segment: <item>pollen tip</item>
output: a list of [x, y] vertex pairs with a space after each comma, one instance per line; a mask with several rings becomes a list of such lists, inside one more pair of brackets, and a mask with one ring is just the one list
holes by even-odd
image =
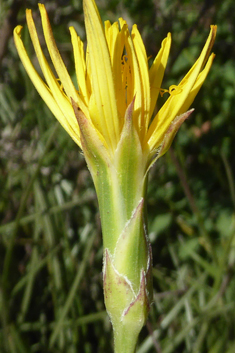
[[69, 26], [69, 29], [70, 33], [75, 32], [75, 30], [73, 26]]
[[212, 25], [209, 27], [213, 30], [217, 30], [217, 25]]
[[211, 25], [210, 28], [213, 42], [215, 39], [215, 38], [217, 31], [217, 25]]
[[20, 35], [21, 31], [23, 27], [24, 26], [18, 25], [14, 28], [14, 33], [18, 35]]
[[46, 13], [46, 9], [44, 4], [40, 3], [38, 3], [38, 5], [40, 12], [43, 11]]

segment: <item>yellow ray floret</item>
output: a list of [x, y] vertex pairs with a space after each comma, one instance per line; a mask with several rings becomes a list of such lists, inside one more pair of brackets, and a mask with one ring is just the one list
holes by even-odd
[[[14, 31], [15, 44], [22, 62], [30, 78], [41, 96], [61, 124], [77, 144], [82, 147], [79, 127], [73, 107], [77, 106], [92, 125], [99, 139], [112, 156], [116, 150], [124, 124], [125, 111], [134, 99], [133, 122], [140, 139], [143, 150], [148, 150], [152, 154], [159, 149], [163, 141], [172, 141], [170, 137], [166, 139], [166, 134], [175, 118], [185, 113], [189, 108], [207, 76], [213, 61], [214, 54], [209, 55], [216, 36], [216, 26], [211, 26], [211, 31], [204, 47], [198, 59], [180, 83], [170, 87], [167, 101], [152, 119], [152, 115], [159, 95], [171, 45], [171, 37], [170, 32], [162, 43], [160, 50], [149, 69], [146, 51], [140, 34], [135, 24], [130, 33], [126, 22], [121, 18], [113, 24], [108, 21], [103, 25], [94, 0], [83, 0], [87, 41], [87, 47], [85, 55], [83, 43], [73, 27], [69, 27], [74, 55], [75, 68], [77, 83], [75, 87], [62, 59], [54, 39], [46, 10], [44, 4], [39, 4], [43, 31], [46, 43], [57, 77], [53, 73], [43, 53], [30, 9], [26, 11], [27, 24], [38, 61], [45, 80], [44, 82], [31, 63], [21, 39], [21, 26], [17, 26]], [[184, 117], [178, 121], [185, 121]], [[168, 147], [164, 145], [164, 152]]]
[[[211, 55], [205, 68], [203, 69], [204, 64], [210, 52], [212, 44], [214, 43], [216, 32], [216, 26], [211, 26], [211, 30], [209, 36], [203, 49], [198, 59], [183, 79], [178, 86], [175, 86], [166, 102], [162, 107], [154, 118], [151, 124], [147, 134], [146, 140], [149, 146], [150, 150], [152, 150], [160, 145], [168, 128], [175, 117], [181, 114], [187, 110], [191, 104], [195, 97], [198, 91], [205, 79], [213, 62], [214, 54]], [[196, 81], [199, 80], [200, 84]], [[184, 110], [183, 112], [182, 107]]]

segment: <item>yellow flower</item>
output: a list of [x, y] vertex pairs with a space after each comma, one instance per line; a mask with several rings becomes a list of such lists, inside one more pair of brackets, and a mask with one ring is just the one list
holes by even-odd
[[[77, 87], [75, 87], [68, 73], [55, 42], [46, 10], [43, 4], [39, 4], [44, 36], [51, 59], [58, 77], [54, 75], [42, 51], [30, 9], [26, 11], [27, 23], [32, 41], [45, 81], [45, 83], [39, 75], [30, 61], [21, 39], [21, 26], [17, 26], [14, 31], [14, 38], [19, 55], [28, 74], [39, 93], [57, 119], [78, 145], [82, 148], [79, 126], [71, 103], [72, 99], [87, 118], [92, 124], [97, 134], [111, 156], [114, 152], [120, 139], [126, 110], [135, 97], [133, 115], [134, 124], [139, 136], [143, 150], [147, 150], [152, 157], [163, 143], [165, 136], [175, 118], [180, 116], [188, 110], [205, 79], [212, 64], [214, 54], [209, 55], [215, 38], [216, 26], [212, 26], [209, 36], [199, 58], [178, 86], [170, 86], [170, 96], [157, 114], [152, 118], [166, 66], [171, 44], [171, 34], [169, 33], [162, 43], [161, 48], [149, 70], [147, 54], [140, 34], [135, 24], [130, 34], [126, 22], [121, 18], [116, 22], [112, 24], [107, 20], [103, 26], [94, 0], [84, 0], [85, 23], [88, 43], [86, 54], [84, 54], [83, 43], [76, 33], [73, 27], [69, 27], [73, 47], [77, 82]], [[175, 132], [173, 130], [162, 151], [161, 155], [168, 149]]]
[[126, 22], [121, 18], [112, 25], [108, 20], [103, 26], [94, 0], [83, 0], [88, 47], [85, 55], [82, 41], [77, 35], [74, 28], [70, 27], [71, 38], [74, 54], [77, 88], [72, 82], [56, 45], [44, 5], [39, 4], [45, 40], [57, 77], [53, 73], [41, 49], [31, 10], [26, 11], [27, 23], [32, 41], [45, 81], [39, 75], [30, 61], [20, 36], [22, 26], [17, 26], [14, 31], [15, 44], [25, 69], [39, 93], [55, 116], [77, 144], [82, 148], [96, 188], [100, 211], [104, 248], [104, 259], [103, 266], [105, 302], [114, 330], [115, 353], [134, 352], [139, 333], [146, 320], [152, 300], [152, 263], [151, 248], [146, 231], [146, 217], [144, 205], [146, 196], [148, 170], [154, 161], [166, 152], [182, 122], [189, 116], [192, 110], [188, 110], [204, 81], [211, 67], [214, 55], [210, 53], [216, 34], [216, 26], [212, 26], [208, 39], [198, 59], [180, 83], [169, 88], [169, 98], [154, 117], [153, 114], [159, 94], [167, 90], [160, 89], [169, 54], [171, 42], [170, 34], [163, 40], [160, 50], [150, 68], [145, 48], [140, 34], [135, 24], [130, 34]]

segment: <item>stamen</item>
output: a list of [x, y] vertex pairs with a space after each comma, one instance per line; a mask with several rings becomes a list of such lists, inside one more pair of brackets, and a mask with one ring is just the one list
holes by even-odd
[[169, 90], [160, 88], [159, 89], [160, 92], [159, 93], [162, 98], [164, 94], [165, 93], [169, 93]]
[[161, 88], [155, 88], [160, 91], [159, 92], [159, 93], [162, 98], [165, 93], [169, 93], [172, 96], [174, 96], [182, 92], [182, 88], [178, 87], [180, 86], [175, 85], [171, 85], [169, 88], [169, 90]]
[[182, 92], [182, 88], [178, 87], [180, 86], [175, 85], [171, 85], [169, 88], [169, 94], [173, 96], [178, 94]]

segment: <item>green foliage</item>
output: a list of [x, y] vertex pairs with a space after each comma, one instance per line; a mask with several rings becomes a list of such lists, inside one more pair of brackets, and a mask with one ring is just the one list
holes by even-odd
[[[235, 165], [234, 154], [235, 126], [234, 122], [235, 60], [234, 38], [235, 14], [233, 1], [159, 1], [126, 0], [122, 2], [99, 0], [103, 20], [109, 18], [113, 21], [120, 15], [132, 23], [137, 23], [144, 37], [149, 56], [156, 54], [165, 35], [171, 30], [173, 37], [173, 45], [163, 87], [178, 83], [197, 57], [208, 34], [210, 24], [218, 24], [218, 34], [214, 49], [216, 56], [212, 69], [200, 93], [193, 104], [195, 111], [181, 128], [171, 149], [150, 171], [148, 190], [148, 202], [149, 232], [153, 250], [154, 299], [147, 327], [142, 330], [137, 352], [178, 353], [233, 353], [235, 349], [235, 279], [234, 275], [235, 253], [235, 199], [234, 176]], [[1, 272], [0, 309], [1, 320], [0, 335], [0, 353], [57, 352], [83, 352], [87, 353], [112, 352], [112, 337], [111, 326], [104, 310], [102, 284], [102, 242], [96, 198], [93, 185], [82, 155], [77, 147], [57, 123], [35, 90], [22, 67], [14, 47], [12, 36], [7, 34], [5, 21], [13, 10], [10, 25], [21, 23], [25, 28], [23, 34], [34, 62], [36, 62], [25, 25], [25, 7], [33, 9], [36, 22], [40, 26], [36, 1], [19, 2], [7, 0], [2, 7], [0, 23], [5, 49], [0, 48], [1, 71], [0, 98], [0, 265]], [[74, 25], [80, 36], [85, 39], [81, 1], [46, 1], [56, 39], [70, 73], [74, 74], [74, 67], [68, 25]]]

